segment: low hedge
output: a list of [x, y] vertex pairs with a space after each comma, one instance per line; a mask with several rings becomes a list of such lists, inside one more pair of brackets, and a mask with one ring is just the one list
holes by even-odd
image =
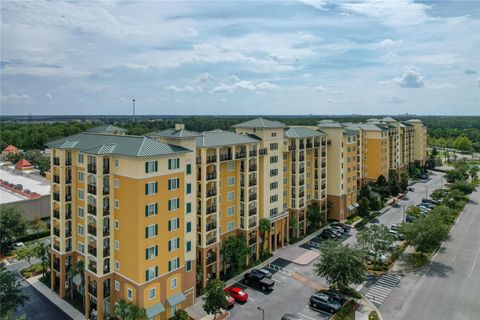
[[21, 270], [20, 272], [23, 277], [28, 278], [29, 278], [36, 275], [41, 274], [43, 270], [42, 263], [36, 263], [34, 264]]
[[355, 301], [351, 300], [350, 300], [344, 304], [340, 310], [336, 313], [332, 319], [337, 320], [354, 320], [355, 318], [355, 310], [358, 309], [358, 305]]
[[371, 311], [369, 315], [369, 316], [368, 320], [378, 320], [380, 319], [376, 311]]
[[380, 211], [375, 211], [366, 217], [361, 221], [355, 225], [355, 228], [358, 230], [360, 230], [371, 221], [382, 213], [378, 212]]

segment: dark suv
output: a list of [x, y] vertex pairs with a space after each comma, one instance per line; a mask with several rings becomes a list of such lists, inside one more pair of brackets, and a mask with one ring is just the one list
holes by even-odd
[[335, 314], [341, 307], [341, 303], [335, 299], [327, 295], [320, 293], [314, 293], [310, 298], [310, 306], [313, 308], [323, 310], [328, 312], [332, 314]]

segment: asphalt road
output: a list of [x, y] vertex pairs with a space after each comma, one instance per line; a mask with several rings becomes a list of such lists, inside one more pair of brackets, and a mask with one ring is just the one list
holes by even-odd
[[464, 319], [479, 319], [480, 310], [480, 191], [476, 191], [471, 197], [471, 201], [467, 206], [450, 233], [450, 237], [440, 249], [425, 272], [405, 275], [401, 287], [395, 289], [384, 303], [380, 309], [384, 319], [414, 320], [433, 319], [439, 320]]
[[17, 309], [17, 315], [27, 314], [27, 319], [44, 320], [67, 320], [71, 319], [69, 316], [25, 281], [17, 274], [19, 270], [28, 265], [27, 261], [21, 261], [6, 267], [10, 271], [14, 271], [17, 275], [17, 277], [20, 281], [22, 292], [29, 298], [24, 304]]

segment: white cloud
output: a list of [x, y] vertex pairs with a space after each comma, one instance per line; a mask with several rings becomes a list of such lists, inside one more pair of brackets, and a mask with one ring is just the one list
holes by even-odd
[[392, 64], [398, 61], [399, 57], [397, 54], [391, 51], [388, 52], [388, 53], [380, 58], [383, 61], [387, 64]]
[[277, 90], [281, 88], [277, 85], [269, 82], [264, 81], [256, 84], [251, 81], [241, 80], [231, 85], [223, 83], [214, 87], [209, 93], [232, 93], [240, 89], [245, 90], [254, 91], [258, 89], [266, 91], [267, 90]]
[[277, 90], [281, 88], [277, 85], [269, 82], [264, 82], [266, 81], [259, 83], [255, 86], [259, 89], [262, 90]]
[[407, 88], [419, 88], [424, 86], [425, 84], [424, 77], [423, 77], [415, 66], [410, 66], [404, 67], [404, 70], [401, 77], [397, 77], [392, 80], [402, 87]]
[[171, 85], [165, 88], [170, 91], [181, 92], [201, 92], [203, 91], [201, 87], [197, 86], [195, 87], [188, 85], [183, 86], [185, 87], [179, 87], [175, 85]]
[[8, 95], [1, 95], [1, 97], [2, 101], [9, 102], [13, 102], [26, 101], [30, 100], [30, 96], [26, 94], [12, 94]]
[[436, 83], [432, 83], [428, 82], [427, 84], [427, 88], [434, 89], [439, 89], [454, 88], [458, 87], [458, 86], [451, 83], [446, 82]]
[[331, 91], [332, 94], [341, 95], [345, 94], [344, 93], [343, 91], [339, 90], [334, 90], [336, 91]]
[[329, 1], [327, 0], [297, 0], [300, 2], [304, 4], [320, 10], [325, 10], [325, 6], [327, 5]]
[[402, 43], [402, 40], [395, 40], [388, 38], [385, 39], [379, 42], [374, 44], [374, 47], [383, 48], [391, 47], [396, 46]]
[[314, 86], [314, 91], [321, 92], [323, 92], [327, 90], [322, 86], [316, 86], [315, 88]]
[[412, 57], [411, 59], [412, 61], [426, 64], [443, 65], [448, 65], [457, 63], [461, 61], [457, 54], [446, 53], [440, 53], [442, 54], [437, 54], [417, 55]]
[[52, 96], [50, 93], [46, 93], [45, 96], [46, 99], [48, 100], [52, 100], [53, 97]]
[[250, 81], [241, 80], [233, 85], [234, 88], [249, 90], [256, 90], [256, 86]]

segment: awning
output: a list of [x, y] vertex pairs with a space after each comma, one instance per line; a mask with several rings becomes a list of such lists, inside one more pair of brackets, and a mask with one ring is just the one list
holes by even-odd
[[148, 318], [151, 318], [165, 311], [165, 308], [162, 303], [158, 303], [158, 304], [152, 306], [146, 309], [146, 311]]
[[81, 278], [80, 274], [75, 275], [72, 279], [73, 283], [78, 286], [81, 284]]
[[174, 306], [186, 300], [186, 299], [185, 295], [181, 292], [179, 293], [174, 295], [168, 298], [167, 297], [167, 301], [170, 306]]
[[358, 209], [359, 205], [358, 203], [354, 203], [353, 205], [356, 209], [357, 207]]
[[355, 209], [353, 205], [349, 205], [347, 206], [348, 210], [350, 210], [351, 211]]

